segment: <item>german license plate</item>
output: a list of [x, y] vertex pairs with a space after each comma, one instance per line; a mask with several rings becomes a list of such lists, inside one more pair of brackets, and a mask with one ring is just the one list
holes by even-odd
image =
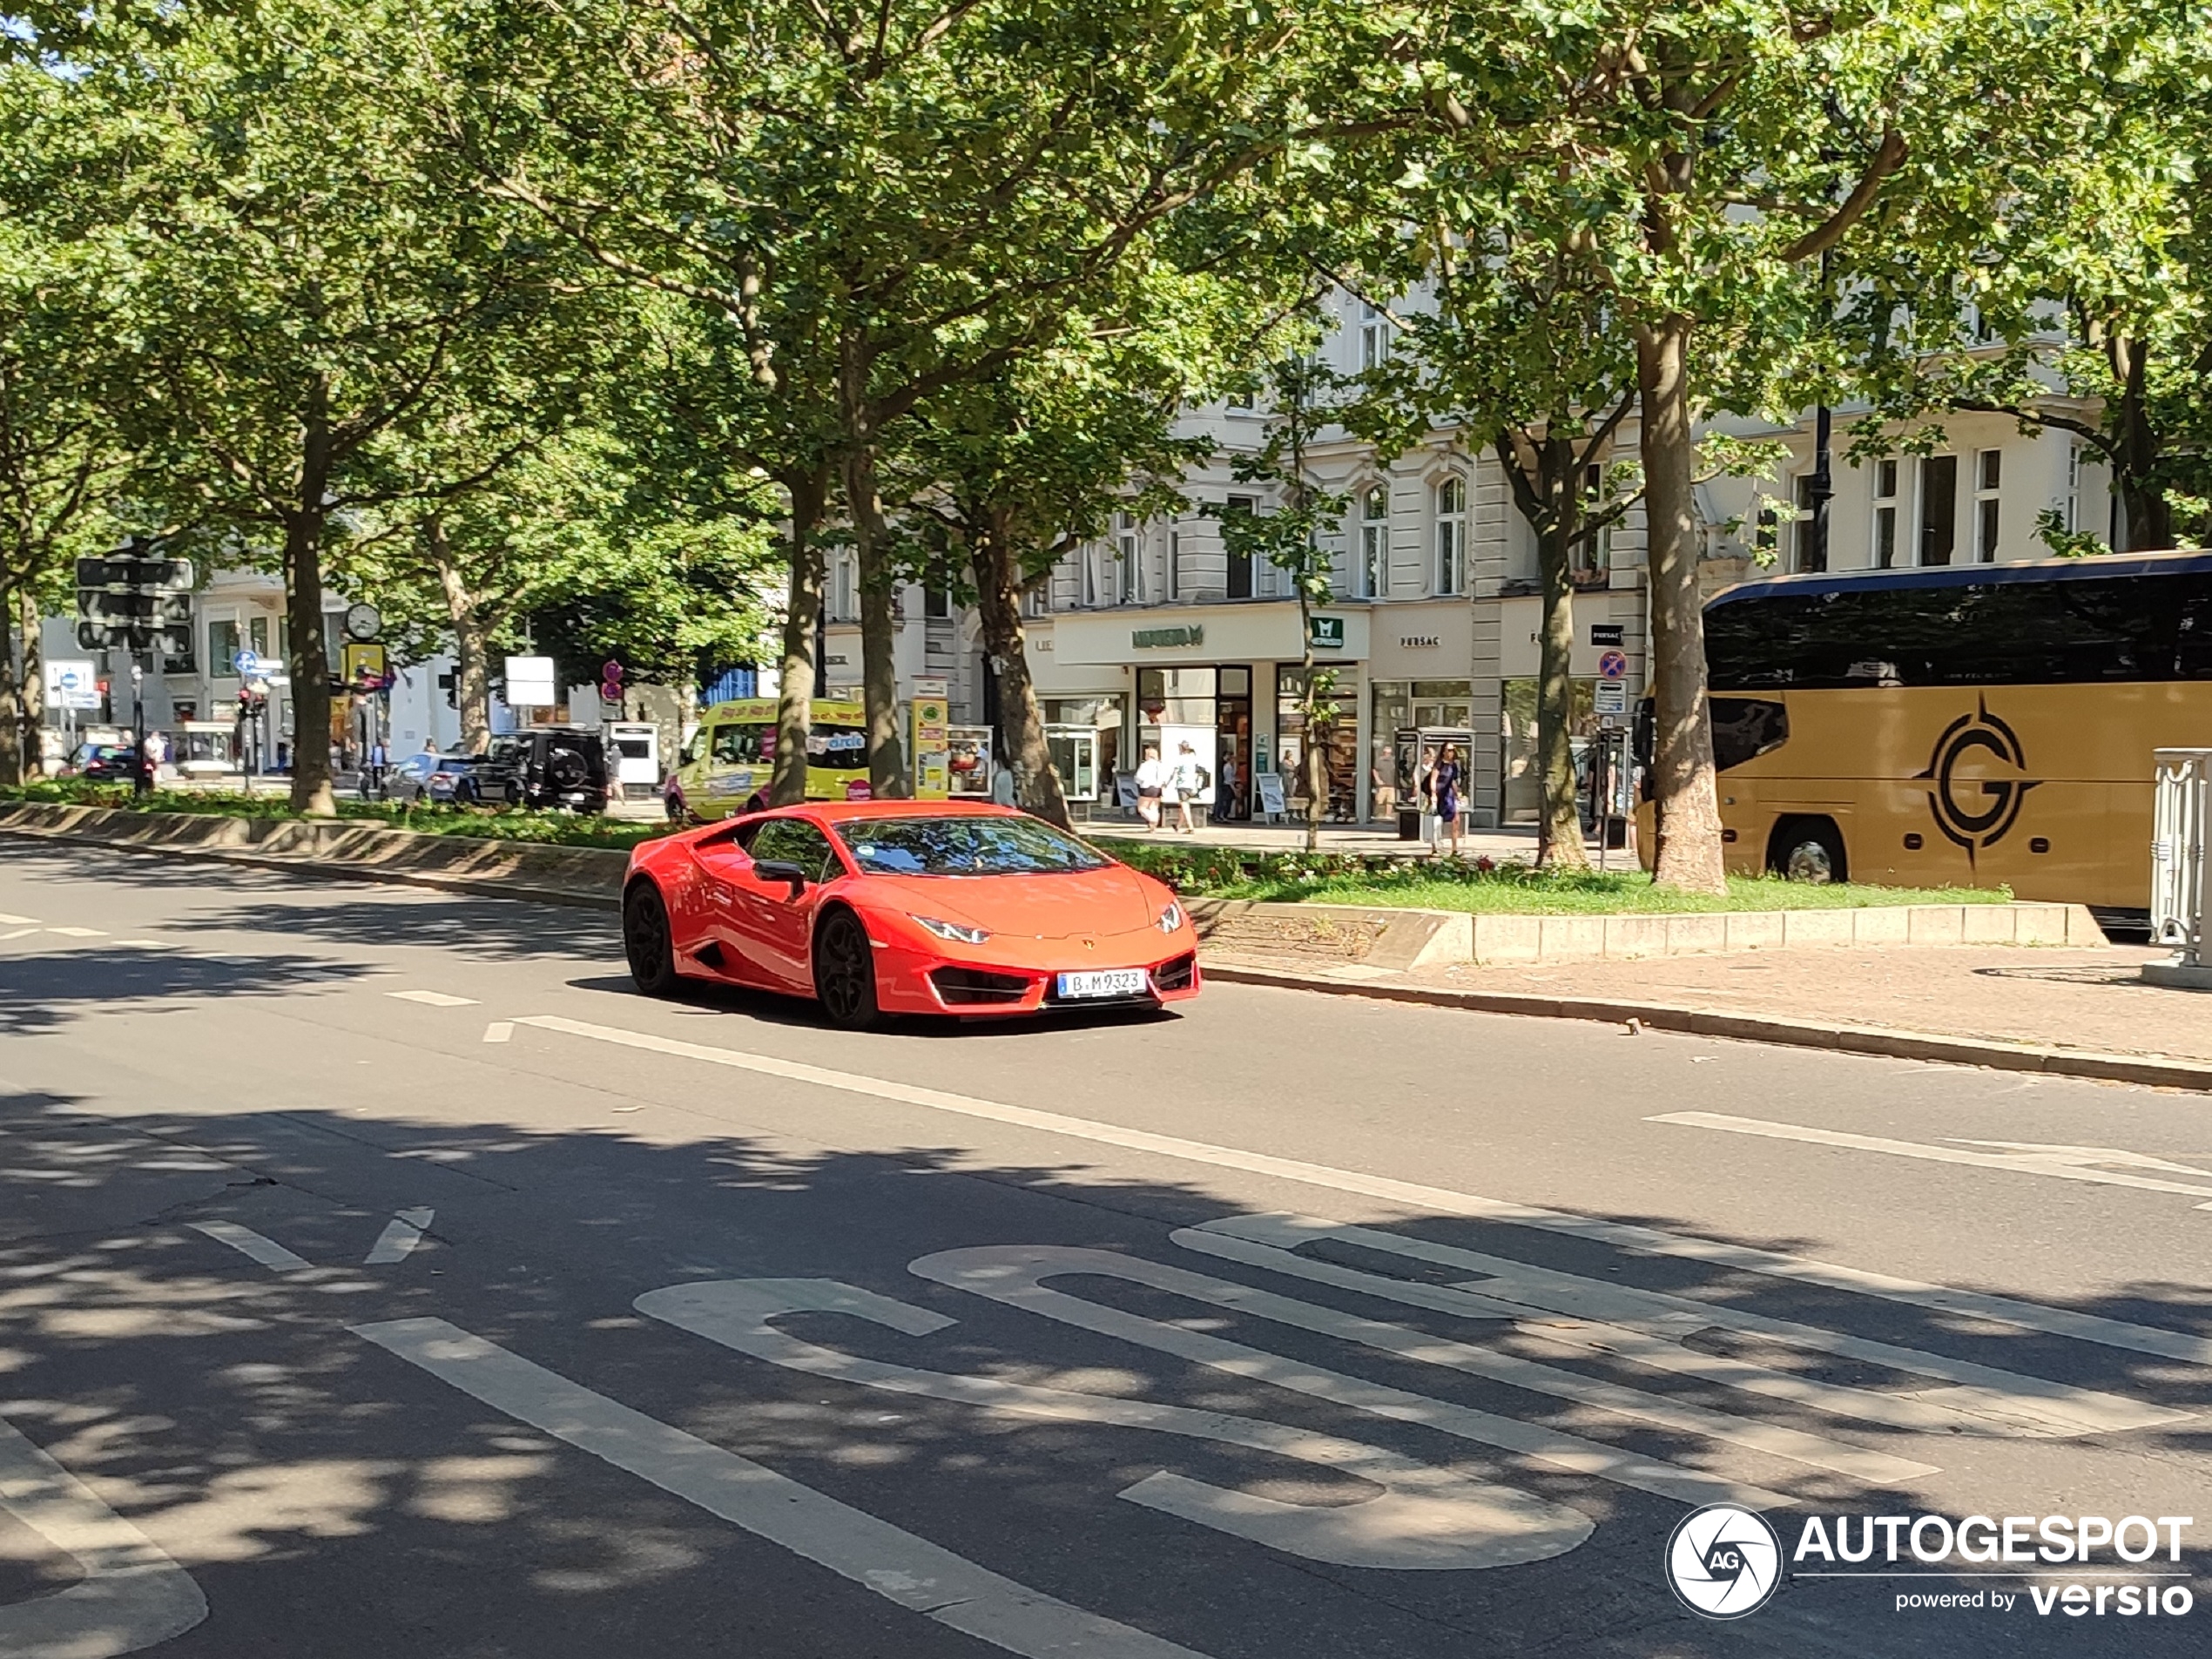
[[1138, 968], [1059, 973], [1057, 979], [1057, 995], [1063, 999], [1096, 998], [1140, 995], [1147, 990], [1149, 982], [1147, 971]]

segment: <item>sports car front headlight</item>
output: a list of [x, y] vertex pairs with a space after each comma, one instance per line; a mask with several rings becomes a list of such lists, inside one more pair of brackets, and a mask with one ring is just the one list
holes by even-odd
[[911, 919], [933, 935], [949, 941], [976, 945], [985, 942], [991, 936], [988, 930], [916, 914]]
[[1185, 915], [1178, 903], [1171, 900], [1162, 911], [1157, 918], [1157, 926], [1163, 934], [1171, 934], [1178, 930], [1185, 920]]

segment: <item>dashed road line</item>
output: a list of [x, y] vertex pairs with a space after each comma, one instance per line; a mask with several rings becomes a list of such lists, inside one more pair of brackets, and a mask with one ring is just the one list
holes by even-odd
[[610, 1399], [442, 1319], [425, 1318], [356, 1325], [354, 1332], [461, 1391], [922, 1616], [1028, 1659], [1204, 1659], [1194, 1651], [1048, 1596], [751, 1460]]
[[293, 1272], [311, 1271], [311, 1264], [284, 1246], [252, 1230], [234, 1223], [219, 1220], [192, 1222], [188, 1225], [273, 1271]]
[[63, 936], [75, 938], [90, 938], [106, 937], [105, 930], [74, 926], [54, 926], [44, 928], [46, 932]]
[[1978, 1318], [2120, 1349], [2212, 1366], [2212, 1339], [1743, 1245], [1210, 1143], [839, 1070], [781, 1058], [548, 1015], [531, 1015], [516, 1023], [969, 1117], [1367, 1197], [1422, 1210], [1563, 1234], [1635, 1252], [1685, 1259], [1884, 1299], [1941, 1313]]
[[35, 927], [38, 925], [37, 919], [10, 914], [0, 913], [0, 926], [24, 926]]
[[391, 998], [437, 1008], [452, 1008], [475, 1005], [477, 1000], [432, 990], [410, 989], [389, 991], [385, 994]]
[[495, 1021], [488, 1023], [482, 1039], [483, 1042], [490, 1044], [506, 1043], [511, 1040], [515, 1025], [510, 1021]]
[[13, 941], [38, 933], [43, 930], [36, 926], [19, 927], [4, 934], [0, 934], [0, 941]]

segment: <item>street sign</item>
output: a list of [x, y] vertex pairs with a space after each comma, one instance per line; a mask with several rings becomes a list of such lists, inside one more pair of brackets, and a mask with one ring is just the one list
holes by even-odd
[[1624, 682], [1616, 679], [1601, 680], [1595, 688], [1593, 709], [1600, 716], [1625, 714], [1627, 711], [1627, 689]]
[[1595, 647], [1624, 645], [1624, 624], [1616, 623], [1608, 624], [1593, 623], [1588, 626], [1589, 644]]
[[1602, 680], [1625, 680], [1628, 673], [1628, 659], [1624, 652], [1617, 650], [1609, 650], [1602, 653], [1599, 659], [1598, 675]]
[[550, 706], [560, 701], [556, 691], [556, 665], [553, 658], [511, 656], [505, 658], [505, 685], [504, 701], [511, 707]]
[[231, 665], [240, 678], [249, 679], [260, 676], [265, 665], [264, 660], [258, 652], [251, 649], [240, 649], [233, 653]]
[[43, 666], [46, 706], [58, 711], [98, 711], [102, 702], [98, 678], [91, 661], [71, 659], [49, 661]]

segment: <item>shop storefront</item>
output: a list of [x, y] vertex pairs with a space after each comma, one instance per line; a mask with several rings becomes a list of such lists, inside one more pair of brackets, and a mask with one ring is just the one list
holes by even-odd
[[1041, 699], [1048, 752], [1065, 796], [1071, 804], [1112, 804], [1114, 777], [1122, 765], [1126, 698], [1118, 693], [1073, 698], [1049, 697]]
[[1420, 770], [1418, 748], [1406, 741], [1408, 732], [1472, 730], [1474, 701], [1472, 679], [1377, 680], [1371, 690], [1369, 728], [1368, 817], [1374, 821], [1392, 822], [1398, 807], [1418, 803]]

